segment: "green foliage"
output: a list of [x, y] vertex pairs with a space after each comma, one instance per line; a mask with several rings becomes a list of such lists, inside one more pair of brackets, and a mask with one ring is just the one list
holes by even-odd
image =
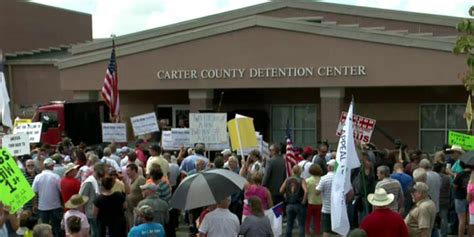
[[[453, 53], [458, 54], [465, 54], [467, 58], [466, 62], [468, 69], [464, 72], [459, 75], [459, 77], [462, 81], [468, 92], [474, 90], [474, 22], [468, 19], [465, 19], [459, 23], [456, 28], [460, 34], [459, 35], [455, 45], [453, 49]], [[470, 16], [474, 16], [474, 5], [469, 10]]]

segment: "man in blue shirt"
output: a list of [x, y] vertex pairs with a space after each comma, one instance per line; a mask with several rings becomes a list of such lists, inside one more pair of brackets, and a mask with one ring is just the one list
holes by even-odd
[[205, 167], [207, 167], [209, 163], [209, 160], [204, 156], [205, 148], [203, 144], [196, 144], [195, 148], [194, 149], [194, 154], [192, 155], [187, 156], [182, 162], [180, 168], [180, 170], [185, 172], [187, 173], [192, 170], [196, 169], [196, 161], [199, 160], [204, 160], [205, 164]]
[[411, 198], [409, 190], [409, 188], [413, 186], [414, 185], [412, 177], [404, 172], [403, 164], [399, 163], [396, 163], [393, 168], [394, 169], [394, 173], [390, 176], [391, 178], [396, 180], [399, 181], [403, 191], [405, 199], [404, 206], [404, 211], [403, 216], [405, 216], [410, 210], [412, 206]]
[[138, 210], [139, 217], [142, 224], [138, 226], [133, 227], [130, 231], [128, 235], [128, 237], [164, 237], [166, 236], [165, 231], [162, 225], [158, 223], [153, 223], [154, 216], [153, 213], [153, 208], [147, 205], [141, 206]]

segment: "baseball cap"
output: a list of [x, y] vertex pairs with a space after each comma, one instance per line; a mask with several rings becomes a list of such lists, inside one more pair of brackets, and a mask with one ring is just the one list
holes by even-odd
[[225, 149], [220, 153], [225, 156], [227, 155], [231, 155], [232, 153], [230, 149]]
[[130, 149], [128, 148], [130, 147], [124, 146], [123, 147], [119, 149], [119, 153], [122, 153], [127, 152], [128, 153]]
[[310, 146], [308, 146], [303, 149], [303, 153], [307, 155], [312, 155], [314, 151], [312, 147]]
[[144, 190], [148, 190], [157, 191], [158, 187], [158, 186], [152, 183], [147, 183], [149, 184], [140, 185], [140, 189]]
[[329, 166], [330, 166], [334, 167], [336, 163], [336, 160], [334, 159], [329, 160], [326, 164]]
[[148, 205], [144, 205], [142, 206], [138, 209], [138, 213], [143, 216], [146, 217], [154, 217], [154, 211], [152, 207]]
[[51, 158], [46, 158], [43, 163], [45, 167], [46, 166], [50, 166], [56, 164], [56, 162]]

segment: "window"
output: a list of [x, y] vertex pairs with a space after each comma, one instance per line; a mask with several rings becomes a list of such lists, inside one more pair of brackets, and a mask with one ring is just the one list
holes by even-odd
[[272, 106], [272, 115], [271, 119], [272, 123], [272, 142], [283, 142], [286, 136], [287, 121], [289, 121], [293, 143], [298, 146], [302, 147], [316, 144], [316, 105], [312, 104], [308, 105], [278, 105]]
[[57, 128], [58, 126], [58, 119], [57, 112], [42, 112], [40, 113], [40, 117], [42, 124], [42, 132], [46, 132], [49, 128]]
[[420, 147], [423, 151], [430, 152], [434, 152], [442, 149], [442, 146], [447, 143], [448, 135], [448, 130], [464, 132], [467, 130], [466, 122], [463, 116], [465, 111], [466, 104], [422, 104], [420, 107]]

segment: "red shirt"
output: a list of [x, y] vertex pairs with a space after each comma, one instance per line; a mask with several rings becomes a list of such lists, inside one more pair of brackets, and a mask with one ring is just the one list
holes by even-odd
[[139, 160], [145, 165], [146, 165], [147, 159], [143, 151], [138, 148], [135, 151], [138, 161]]
[[61, 190], [61, 195], [64, 203], [65, 203], [69, 200], [72, 195], [77, 194], [78, 194], [80, 189], [80, 185], [81, 185], [79, 180], [75, 178], [65, 177], [61, 180], [60, 184]]
[[394, 212], [389, 209], [376, 209], [371, 213], [365, 217], [360, 226], [360, 228], [366, 231], [368, 237], [376, 237], [380, 236], [387, 237], [408, 237], [408, 232], [407, 227], [405, 223], [400, 214]]

